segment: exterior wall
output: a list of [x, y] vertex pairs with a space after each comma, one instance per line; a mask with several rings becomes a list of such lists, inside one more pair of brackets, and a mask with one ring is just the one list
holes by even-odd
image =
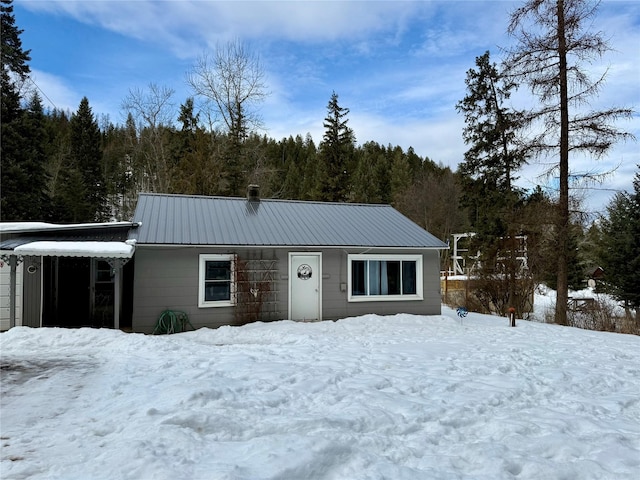
[[[9, 330], [10, 324], [10, 266], [9, 262], [0, 261], [0, 331]], [[22, 325], [22, 309], [23, 287], [23, 272], [24, 270], [22, 262], [16, 268], [16, 307], [15, 311], [16, 325]]]
[[330, 320], [367, 314], [391, 315], [399, 313], [405, 313], [421, 315], [441, 315], [441, 303], [439, 273], [439, 253], [435, 250], [420, 251], [416, 250], [380, 250], [370, 251], [366, 253], [385, 254], [423, 254], [423, 301], [398, 301], [348, 302], [347, 254], [363, 253], [356, 249], [345, 250], [337, 250], [323, 251], [324, 276], [323, 281], [323, 319]]
[[[25, 256], [16, 269], [16, 326], [41, 327], [41, 278], [42, 274], [41, 263], [41, 257]], [[8, 330], [10, 323], [10, 265], [4, 262], [0, 270], [0, 331]]]
[[24, 258], [24, 270], [23, 281], [24, 289], [23, 314], [22, 325], [32, 327], [41, 327], [42, 297], [42, 257], [29, 256]]
[[196, 328], [206, 327], [215, 328], [224, 325], [236, 325], [244, 323], [236, 318], [235, 307], [220, 307], [198, 308], [199, 254], [237, 254], [240, 261], [262, 258], [275, 261], [278, 269], [272, 286], [277, 303], [272, 307], [279, 319], [286, 318], [287, 312], [287, 281], [286, 277], [287, 265], [287, 251], [282, 249], [234, 249], [179, 247], [150, 247], [138, 246], [134, 258], [135, 263], [132, 326], [133, 331], [148, 333], [152, 332], [161, 313], [167, 309], [181, 311], [187, 314], [192, 325]]
[[378, 254], [423, 254], [423, 301], [348, 302], [347, 254], [363, 253], [356, 249], [273, 248], [255, 249], [232, 248], [158, 247], [138, 245], [135, 255], [135, 272], [132, 327], [133, 331], [151, 333], [161, 313], [167, 309], [185, 312], [195, 328], [207, 327], [214, 328], [224, 325], [238, 325], [246, 322], [240, 321], [235, 307], [198, 308], [199, 254], [236, 254], [241, 261], [260, 259], [271, 261], [276, 270], [271, 287], [273, 303], [268, 320], [288, 319], [288, 286], [289, 252], [301, 253], [322, 251], [322, 314], [324, 321], [371, 313], [386, 315], [405, 313], [424, 315], [437, 315], [441, 313], [441, 304], [439, 270], [439, 252], [435, 250], [374, 250]]

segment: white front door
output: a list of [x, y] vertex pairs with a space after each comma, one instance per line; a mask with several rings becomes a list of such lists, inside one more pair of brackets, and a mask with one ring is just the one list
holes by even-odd
[[305, 320], [310, 321], [321, 320], [321, 280], [322, 276], [321, 265], [321, 253], [289, 253], [289, 318], [292, 320]]

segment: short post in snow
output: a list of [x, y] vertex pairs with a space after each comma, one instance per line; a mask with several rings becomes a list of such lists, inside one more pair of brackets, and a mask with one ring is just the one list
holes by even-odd
[[511, 307], [508, 310], [510, 325], [511, 327], [515, 327], [516, 325], [516, 312], [515, 308]]

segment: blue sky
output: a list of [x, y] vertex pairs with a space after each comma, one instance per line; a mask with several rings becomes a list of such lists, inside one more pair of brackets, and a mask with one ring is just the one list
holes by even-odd
[[[462, 142], [463, 117], [455, 111], [455, 104], [465, 96], [465, 72], [475, 66], [475, 58], [490, 49], [494, 62], [501, 59], [501, 50], [513, 42], [506, 34], [509, 13], [521, 3], [505, 1], [315, 1], [165, 1], [15, 0], [14, 5], [17, 26], [23, 30], [23, 47], [31, 50], [32, 77], [44, 96], [45, 106], [75, 111], [82, 97], [86, 95], [96, 116], [108, 115], [113, 123], [123, 123], [122, 102], [132, 89], [146, 90], [151, 83], [175, 90], [172, 98], [177, 118], [179, 107], [192, 94], [184, 78], [199, 56], [214, 49], [217, 43], [240, 39], [261, 57], [270, 94], [260, 109], [267, 135], [276, 139], [309, 132], [317, 143], [321, 140], [327, 104], [333, 91], [339, 95], [340, 106], [350, 108], [349, 123], [359, 143], [370, 141], [413, 148], [420, 155], [456, 169], [467, 147]], [[614, 50], [588, 68], [596, 76], [608, 67], [607, 83], [592, 107], [625, 106], [640, 112], [640, 1], [604, 0], [593, 26], [604, 32]], [[616, 190], [632, 190], [632, 179], [640, 160], [640, 143], [630, 142], [616, 146], [607, 157], [597, 162], [581, 158], [571, 159], [574, 171], [618, 169], [596, 190], [585, 191], [588, 210], [600, 212]], [[539, 177], [546, 167], [535, 161], [521, 172], [520, 185], [528, 189], [537, 184], [553, 184], [553, 180]], [[640, 138], [640, 118], [637, 113], [632, 120], [617, 125]], [[514, 101], [528, 103], [528, 95], [524, 86]]]

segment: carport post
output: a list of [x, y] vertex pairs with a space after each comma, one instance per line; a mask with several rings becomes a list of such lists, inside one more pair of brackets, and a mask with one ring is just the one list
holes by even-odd
[[121, 303], [120, 294], [120, 286], [121, 278], [122, 262], [116, 261], [118, 262], [114, 262], [115, 266], [114, 291], [114, 329], [120, 329], [120, 301]]
[[114, 310], [113, 314], [114, 324], [114, 329], [120, 329], [120, 320], [122, 292], [122, 270], [128, 259], [116, 258], [111, 258], [109, 259], [105, 259], [109, 264], [113, 271], [114, 279]]

